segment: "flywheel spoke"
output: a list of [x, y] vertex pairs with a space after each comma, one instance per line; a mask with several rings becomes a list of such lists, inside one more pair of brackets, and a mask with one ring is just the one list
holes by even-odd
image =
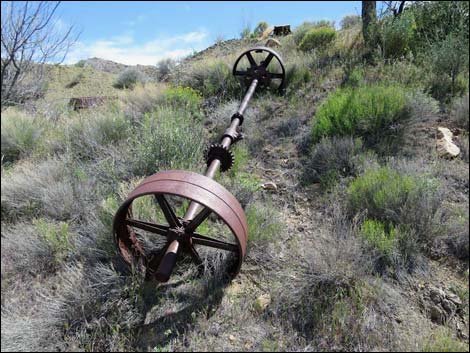
[[192, 236], [192, 240], [193, 244], [206, 246], [209, 247], [225, 250], [233, 252], [238, 252], [238, 246], [235, 244], [225, 242], [213, 239], [196, 233], [195, 232]]
[[155, 197], [162, 210], [164, 214], [165, 218], [170, 226], [171, 227], [181, 227], [181, 223], [174, 212], [172, 208], [165, 197], [161, 194], [156, 194]]
[[251, 67], [256, 67], [257, 65], [257, 64], [250, 52], [249, 51], [246, 55], [250, 63]]
[[185, 229], [187, 233], [191, 233], [195, 231], [200, 224], [206, 220], [211, 213], [212, 211], [208, 208], [206, 207], [199, 213], [196, 216], [186, 227]]
[[169, 227], [167, 226], [160, 225], [147, 222], [139, 220], [131, 219], [126, 219], [125, 222], [127, 225], [144, 230], [145, 231], [146, 231], [164, 236], [167, 236], [168, 231]]

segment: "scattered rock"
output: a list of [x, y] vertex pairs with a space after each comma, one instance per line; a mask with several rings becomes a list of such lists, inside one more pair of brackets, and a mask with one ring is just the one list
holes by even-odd
[[418, 288], [423, 291], [420, 297], [421, 303], [424, 308], [429, 314], [430, 319], [434, 322], [440, 324], [444, 324], [453, 318], [457, 314], [461, 314], [462, 302], [458, 296], [441, 288], [428, 284], [427, 284]]
[[429, 296], [434, 304], [440, 304], [443, 298], [445, 298], [445, 292], [441, 289], [432, 286], [430, 287], [429, 288]]
[[271, 301], [271, 298], [269, 293], [259, 296], [256, 300], [255, 299], [254, 306], [255, 310], [260, 313], [264, 311], [269, 305]]
[[266, 42], [265, 46], [273, 48], [273, 47], [277, 47], [281, 46], [281, 44], [279, 40], [273, 38], [269, 38]]
[[229, 335], [229, 340], [233, 343], [236, 339], [234, 335]]
[[437, 142], [437, 149], [439, 154], [443, 157], [448, 157], [452, 158], [457, 157], [460, 153], [460, 148], [454, 144], [452, 140], [453, 136], [452, 132], [448, 128], [442, 127], [438, 127], [439, 135]]
[[261, 187], [266, 190], [277, 191], [278, 189], [277, 185], [273, 182], [266, 182], [268, 183], [261, 184]]
[[444, 312], [440, 307], [436, 305], [437, 306], [431, 306], [430, 311], [430, 317], [433, 322], [440, 324], [444, 324], [446, 320], [446, 316]]
[[462, 306], [462, 304], [463, 304], [461, 300], [456, 294], [452, 293], [447, 293], [446, 295], [446, 299], [447, 299], [453, 303], [457, 306]]

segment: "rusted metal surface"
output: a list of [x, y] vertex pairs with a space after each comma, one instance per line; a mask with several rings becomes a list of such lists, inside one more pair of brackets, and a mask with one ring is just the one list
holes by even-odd
[[275, 26], [273, 32], [274, 35], [277, 36], [284, 36], [288, 35], [292, 33], [290, 27], [290, 25], [284, 25], [280, 26]]
[[[213, 180], [218, 170], [224, 171], [230, 169], [233, 157], [229, 150], [232, 145], [242, 138], [240, 127], [243, 123], [243, 114], [257, 87], [280, 90], [284, 89], [285, 73], [284, 64], [277, 53], [270, 48], [256, 47], [243, 53], [237, 60], [233, 69], [233, 74], [242, 78], [249, 85], [238, 110], [231, 118], [230, 125], [221, 138], [220, 143], [211, 145], [206, 154], [207, 166], [205, 176], [187, 171], [175, 170], [159, 172], [145, 179], [132, 192], [116, 213], [113, 225], [113, 231], [116, 244], [123, 259], [132, 266], [139, 268], [146, 273], [146, 278], [164, 282], [168, 281], [179, 258], [183, 254], [190, 258], [195, 265], [202, 266], [204, 261], [201, 255], [201, 248], [210, 248], [230, 254], [231, 261], [227, 269], [228, 274], [235, 276], [239, 271], [246, 253], [248, 237], [248, 227], [245, 214], [240, 204], [230, 192]], [[164, 224], [155, 221], [151, 222], [135, 218], [132, 205], [142, 197], [153, 197], [165, 219]], [[230, 230], [233, 240], [202, 234], [198, 231], [201, 225], [210, 219], [220, 221], [209, 225], [223, 223]], [[141, 231], [157, 235], [163, 239], [163, 246], [156, 250], [147, 250], [141, 240]], [[176, 213], [176, 206], [170, 202], [174, 196], [189, 202], [186, 212], [182, 217]], [[277, 65], [270, 65], [274, 58]]]
[[109, 101], [117, 99], [117, 97], [115, 96], [91, 96], [89, 97], [80, 97], [70, 98], [68, 105], [75, 111], [77, 111], [81, 109], [84, 109], [102, 105]]
[[[177, 244], [171, 244], [176, 240], [187, 253], [194, 243], [233, 252], [237, 258], [236, 265], [230, 271], [231, 276], [237, 274], [245, 255], [248, 236], [248, 228], [245, 215], [241, 206], [231, 193], [215, 181], [205, 176], [192, 172], [175, 170], [157, 173], [145, 179], [129, 196], [117, 212], [114, 220], [115, 240], [124, 259], [131, 264], [146, 268], [147, 272], [153, 277], [158, 268], [152, 266], [150, 259], [155, 254], [146, 254], [135, 235], [135, 231], [140, 229], [166, 237], [169, 243], [168, 248], [173, 251]], [[154, 195], [162, 200], [161, 208], [164, 214], [167, 206], [169, 211], [165, 216], [167, 224], [160, 224], [145, 222], [133, 218], [131, 205], [136, 199], [147, 195]], [[210, 213], [217, 215], [229, 228], [235, 237], [236, 243], [227, 243], [214, 238], [209, 238], [197, 233], [197, 228]], [[179, 196], [192, 201], [196, 201], [203, 208], [211, 210], [209, 214], [197, 214], [191, 220], [178, 217], [175, 212], [174, 207], [170, 204], [168, 195]], [[166, 279], [170, 276], [160, 271], [156, 279]], [[163, 261], [164, 272], [169, 270], [168, 265], [171, 261]]]
[[[233, 68], [233, 75], [242, 77], [247, 85], [252, 89], [251, 95], [245, 97], [238, 112], [242, 115], [255, 89], [258, 86], [265, 89], [272, 89], [282, 91], [285, 85], [285, 69], [283, 61], [277, 53], [271, 48], [261, 46], [252, 48], [244, 52], [236, 61]], [[240, 68], [240, 67], [245, 59], [250, 63], [250, 67]], [[254, 87], [251, 87], [255, 79], [257, 81]], [[275, 65], [275, 70], [270, 68]], [[258, 58], [260, 55], [262, 59]], [[268, 55], [262, 55], [266, 53]]]

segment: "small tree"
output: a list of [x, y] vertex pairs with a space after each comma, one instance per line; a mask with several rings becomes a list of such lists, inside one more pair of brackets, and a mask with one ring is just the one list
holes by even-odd
[[161, 81], [168, 81], [169, 77], [170, 74], [176, 65], [176, 61], [170, 58], [160, 60], [157, 64], [158, 74], [158, 80]]
[[262, 21], [258, 23], [258, 24], [253, 31], [253, 35], [255, 38], [261, 36], [263, 33], [268, 27], [268, 26], [267, 22], [263, 21]]
[[44, 67], [46, 63], [62, 63], [69, 49], [78, 37], [73, 35], [73, 27], [71, 26], [63, 30], [59, 30], [58, 20], [54, 17], [60, 2], [44, 1], [26, 1], [22, 2], [12, 1], [2, 1], [1, 8], [1, 106], [15, 104], [37, 96], [43, 84]]

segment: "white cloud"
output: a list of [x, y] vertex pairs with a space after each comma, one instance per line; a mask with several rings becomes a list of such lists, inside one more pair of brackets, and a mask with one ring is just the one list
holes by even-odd
[[160, 60], [166, 58], [179, 59], [191, 53], [195, 50], [200, 50], [209, 44], [208, 34], [205, 30], [201, 30], [173, 36], [171, 37], [158, 37], [143, 43], [136, 43], [131, 31], [108, 39], [102, 39], [89, 43], [78, 42], [69, 53], [65, 62], [67, 64], [72, 64], [82, 59], [86, 59], [92, 57], [96, 57], [130, 65], [142, 64], [143, 65], [154, 65]]

